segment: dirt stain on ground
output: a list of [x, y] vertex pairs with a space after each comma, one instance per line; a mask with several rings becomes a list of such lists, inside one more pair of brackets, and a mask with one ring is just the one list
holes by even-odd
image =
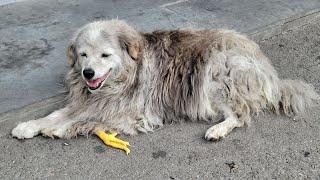
[[47, 39], [41, 38], [41, 39], [34, 41], [26, 43], [27, 42], [19, 42], [15, 41], [5, 42], [0, 43], [0, 54], [2, 54], [2, 56], [0, 56], [0, 68], [2, 69], [9, 70], [19, 70], [26, 67], [27, 65], [32, 67], [33, 68], [37, 68], [42, 67], [41, 63], [36, 61], [36, 60], [48, 55], [54, 48], [48, 41]]
[[105, 147], [101, 146], [96, 146], [92, 149], [94, 149], [94, 152], [100, 154], [105, 152], [106, 151]]
[[161, 151], [154, 152], [152, 153], [152, 157], [155, 159], [157, 159], [161, 157], [161, 158], [165, 158], [167, 154], [165, 151], [159, 150]]

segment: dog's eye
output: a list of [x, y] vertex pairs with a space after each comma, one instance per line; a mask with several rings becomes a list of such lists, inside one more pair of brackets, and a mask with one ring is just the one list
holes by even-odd
[[103, 53], [101, 56], [101, 57], [105, 58], [110, 56], [110, 54]]
[[80, 53], [80, 56], [85, 57], [87, 57], [87, 54], [85, 53]]

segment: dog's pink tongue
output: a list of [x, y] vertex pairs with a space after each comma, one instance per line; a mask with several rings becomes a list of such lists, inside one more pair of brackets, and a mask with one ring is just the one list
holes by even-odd
[[101, 79], [99, 78], [94, 80], [88, 81], [87, 80], [87, 85], [92, 88], [94, 88], [98, 87], [100, 82], [101, 82]]

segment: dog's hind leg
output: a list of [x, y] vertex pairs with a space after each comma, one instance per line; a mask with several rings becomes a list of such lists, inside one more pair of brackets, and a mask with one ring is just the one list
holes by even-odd
[[225, 137], [228, 134], [235, 128], [237, 127], [241, 127], [244, 125], [244, 121], [240, 120], [236, 115], [234, 112], [232, 112], [231, 108], [227, 107], [223, 107], [222, 109], [224, 113], [224, 117], [225, 119], [224, 121], [213, 126], [206, 131], [205, 138], [206, 140], [215, 141]]
[[69, 109], [67, 107], [62, 109], [57, 110], [45, 117], [36, 120], [32, 120], [18, 124], [11, 132], [12, 136], [18, 138], [18, 139], [31, 138], [41, 133], [46, 136], [63, 138], [68, 130], [68, 129], [77, 121], [69, 119], [67, 114]]

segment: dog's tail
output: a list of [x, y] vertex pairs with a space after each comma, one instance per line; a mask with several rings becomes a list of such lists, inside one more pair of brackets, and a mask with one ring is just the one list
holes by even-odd
[[280, 107], [283, 111], [285, 115], [290, 116], [299, 114], [303, 113], [306, 109], [313, 107], [317, 103], [319, 102], [320, 98], [319, 94], [317, 93], [312, 85], [299, 80], [280, 80]]

